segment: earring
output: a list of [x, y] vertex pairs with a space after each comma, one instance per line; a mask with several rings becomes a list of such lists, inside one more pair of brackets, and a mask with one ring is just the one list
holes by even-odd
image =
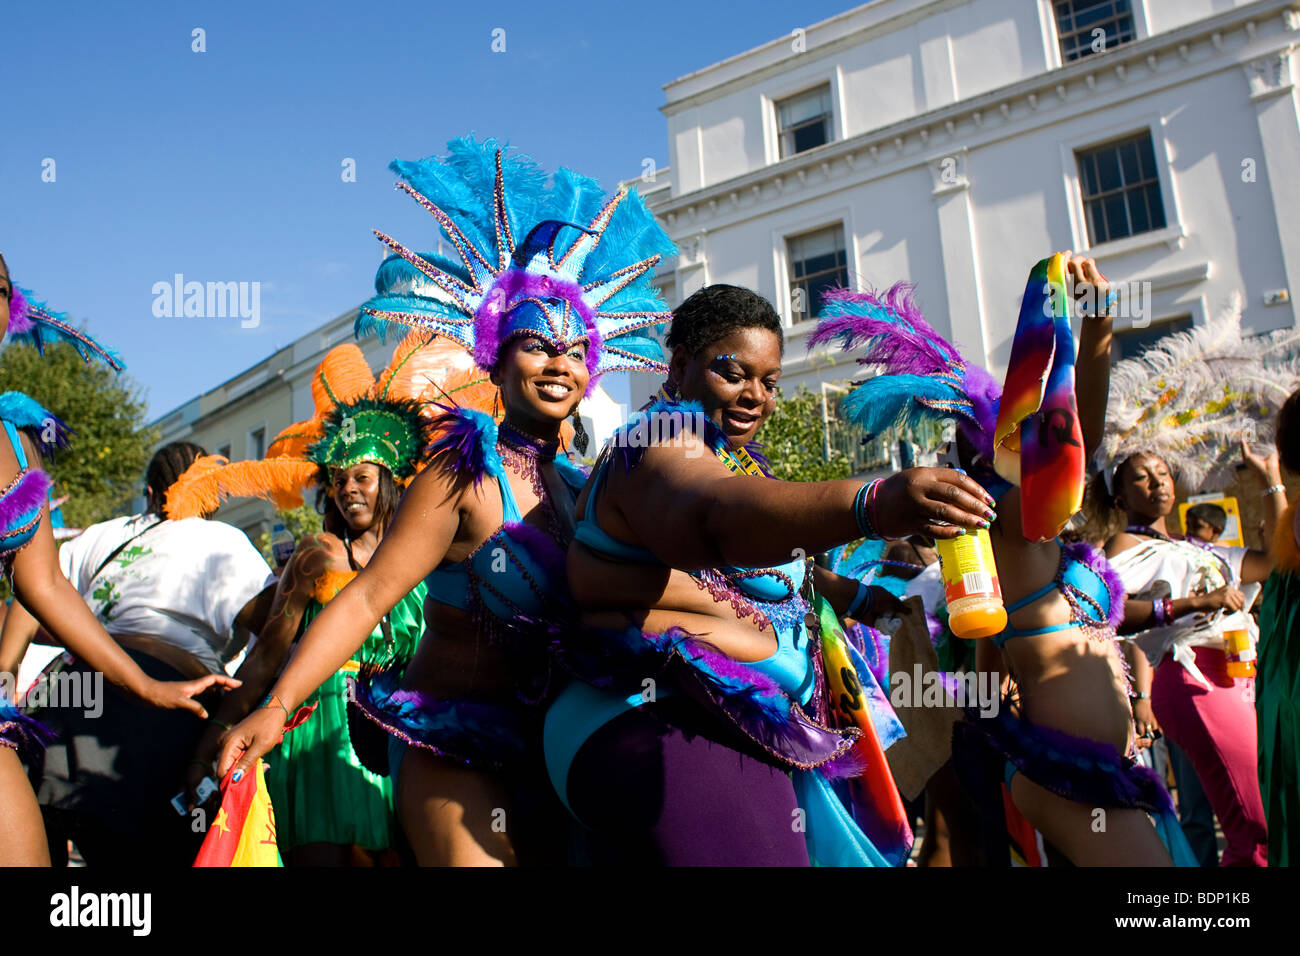
[[494, 393], [493, 404], [493, 418], [495, 419], [499, 417], [499, 405], [500, 393], [499, 389]]
[[590, 438], [586, 431], [578, 410], [575, 408], [573, 413], [574, 425], [574, 436], [573, 443], [581, 455], [585, 455], [590, 443]]

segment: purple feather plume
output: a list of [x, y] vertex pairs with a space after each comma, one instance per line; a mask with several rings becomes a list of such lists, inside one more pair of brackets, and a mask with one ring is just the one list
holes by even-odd
[[960, 362], [960, 356], [927, 322], [914, 301], [914, 286], [900, 282], [891, 287], [882, 295], [872, 292], [857, 292], [847, 289], [832, 289], [823, 296], [826, 314], [809, 340], [810, 347], [839, 338], [846, 352], [876, 338], [868, 357], [858, 360], [864, 364], [883, 365], [886, 374], [933, 374], [948, 370], [953, 362]]
[[495, 476], [502, 474], [503, 466], [496, 445], [498, 428], [491, 417], [476, 410], [433, 403], [446, 414], [438, 420], [435, 426], [436, 436], [427, 449], [429, 457], [442, 455], [447, 457], [447, 463], [451, 470], [463, 478], [473, 478], [476, 487], [480, 485], [484, 476], [488, 474]]
[[52, 480], [42, 469], [32, 468], [26, 471], [11, 490], [0, 499], [0, 533], [7, 533], [30, 522], [34, 513], [47, 503], [49, 491], [52, 486]]
[[28, 303], [20, 288], [11, 284], [12, 294], [10, 302], [10, 314], [8, 330], [8, 334], [22, 334], [32, 330], [34, 323], [28, 312]]

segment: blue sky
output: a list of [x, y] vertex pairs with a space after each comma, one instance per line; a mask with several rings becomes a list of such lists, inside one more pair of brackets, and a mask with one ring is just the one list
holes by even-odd
[[[668, 1], [643, 4], [259, 2], [7, 4], [0, 27], [6, 49], [0, 60], [0, 95], [7, 133], [0, 155], [0, 247], [17, 283], [35, 291], [122, 355], [156, 416], [219, 384], [305, 332], [358, 304], [370, 290], [380, 251], [369, 230], [378, 227], [415, 247], [433, 241], [433, 222], [411, 200], [393, 190], [387, 162], [439, 153], [448, 139], [470, 132], [509, 140], [548, 168], [565, 164], [597, 178], [607, 187], [641, 172], [643, 158], [668, 163], [663, 83], [852, 7], [843, 0]], [[261, 323], [244, 329], [238, 318], [156, 318], [152, 288], [180, 273], [190, 282], [261, 282]], [[192, 51], [194, 28], [205, 30], [206, 52]], [[356, 161], [356, 182], [341, 179], [346, 157]], [[505, 52], [492, 52], [493, 30], [504, 29]]]

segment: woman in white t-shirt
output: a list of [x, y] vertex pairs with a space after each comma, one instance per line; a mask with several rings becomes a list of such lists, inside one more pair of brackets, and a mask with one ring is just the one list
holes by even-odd
[[[1273, 565], [1266, 552], [1235, 548], [1214, 548], [1196, 540], [1172, 538], [1165, 523], [1175, 503], [1174, 479], [1167, 463], [1157, 455], [1141, 453], [1130, 456], [1116, 468], [1112, 481], [1114, 506], [1126, 512], [1127, 528], [1107, 541], [1106, 555], [1128, 594], [1121, 629], [1145, 653], [1133, 655], [1133, 710], [1138, 735], [1150, 741], [1160, 728], [1189, 756], [1228, 841], [1220, 865], [1266, 866], [1266, 834], [1263, 807], [1258, 784], [1253, 679], [1227, 676], [1222, 634], [1245, 605], [1240, 585], [1265, 580]], [[1276, 455], [1262, 460], [1243, 446], [1243, 458], [1261, 476], [1272, 499], [1269, 527], [1286, 507]], [[1254, 625], [1244, 612], [1239, 621], [1250, 630]]]
[[[204, 449], [191, 443], [172, 443], [157, 451], [147, 470], [149, 513], [99, 522], [60, 548], [60, 566], [98, 621], [145, 673], [159, 680], [194, 679], [220, 674], [239, 649], [231, 633], [260, 630], [274, 588], [266, 588], [270, 569], [244, 533], [231, 525], [201, 518], [171, 521], [160, 516], [167, 488]], [[193, 714], [157, 712], [111, 691], [101, 694], [91, 709], [56, 706], [33, 712], [59, 736], [32, 768], [54, 862], [59, 863], [71, 838], [88, 863], [187, 865], [197, 852], [204, 828], [196, 828], [184, 800], [179, 811], [171, 800], [187, 788], [187, 772], [205, 723]], [[35, 622], [16, 604], [4, 636], [6, 660], [35, 632]], [[47, 678], [47, 684], [94, 681], [89, 664], [79, 660], [62, 664], [58, 678]], [[212, 709], [215, 696], [203, 698]]]

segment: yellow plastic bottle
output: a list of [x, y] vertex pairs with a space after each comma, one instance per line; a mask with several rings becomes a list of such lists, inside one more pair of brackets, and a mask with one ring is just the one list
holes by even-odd
[[1255, 653], [1249, 632], [1244, 629], [1232, 629], [1223, 632], [1224, 651], [1226, 658], [1226, 674], [1233, 678], [1252, 678], [1256, 676]]
[[968, 530], [958, 538], [937, 540], [936, 546], [940, 562], [949, 616], [949, 626], [955, 637], [968, 639], [989, 637], [1001, 633], [1008, 623], [988, 530]]

